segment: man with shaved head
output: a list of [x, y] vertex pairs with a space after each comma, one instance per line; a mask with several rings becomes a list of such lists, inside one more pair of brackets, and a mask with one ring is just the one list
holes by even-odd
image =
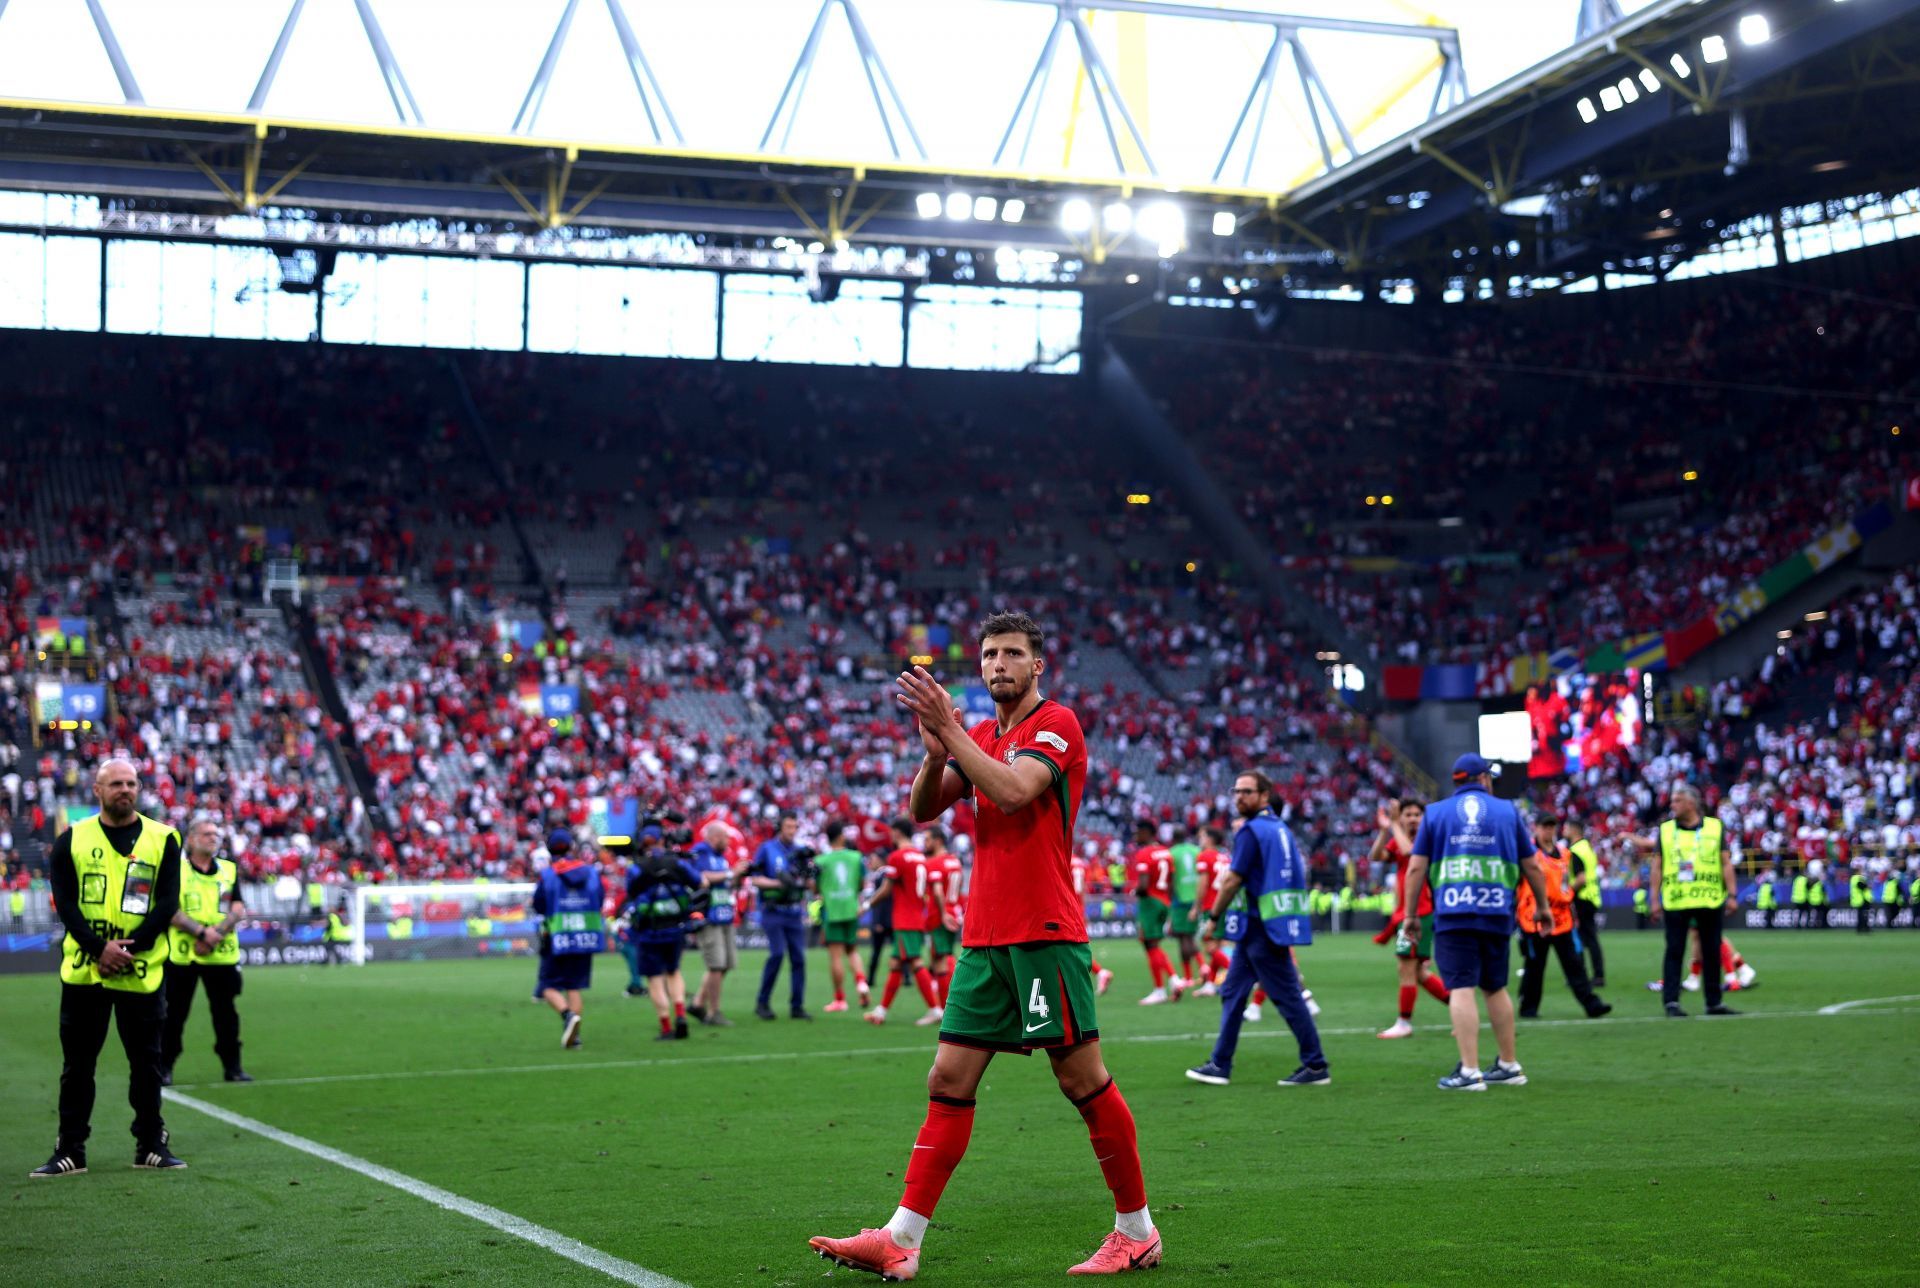
[[59, 1133], [55, 1153], [32, 1177], [53, 1178], [86, 1172], [86, 1147], [95, 1095], [95, 1067], [110, 1023], [116, 1025], [129, 1063], [135, 1167], [164, 1171], [187, 1166], [171, 1153], [161, 1111], [161, 1072], [165, 998], [162, 984], [168, 952], [166, 934], [179, 903], [181, 842], [173, 827], [137, 812], [139, 779], [132, 761], [117, 757], [99, 765], [93, 788], [101, 809], [57, 837], [51, 852], [51, 892], [66, 934], [62, 945], [60, 1035], [64, 1060], [59, 1089]]

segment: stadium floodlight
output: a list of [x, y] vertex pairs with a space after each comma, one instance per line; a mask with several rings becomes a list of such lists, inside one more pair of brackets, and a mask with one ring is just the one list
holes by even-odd
[[1577, 110], [1582, 120], [1587, 123], [1593, 123], [1598, 118], [1598, 112], [1591, 97], [1582, 97], [1577, 104]]
[[1770, 22], [1764, 14], [1751, 13], [1740, 17], [1737, 27], [1738, 34], [1742, 43], [1751, 46], [1767, 43], [1771, 36]]
[[949, 220], [966, 220], [972, 215], [973, 205], [971, 197], [963, 192], [955, 191], [948, 194], [945, 201], [945, 214]]
[[974, 199], [972, 205], [972, 216], [975, 220], [983, 222], [990, 222], [994, 220], [998, 211], [998, 200], [992, 196], [982, 195]]
[[1676, 52], [1671, 55], [1669, 63], [1676, 75], [1684, 79], [1692, 76], [1692, 68], [1682, 53]]
[[1222, 210], [1214, 213], [1212, 219], [1212, 231], [1215, 236], [1222, 237], [1228, 237], [1233, 236], [1237, 228], [1237, 217], [1234, 212]]
[[1703, 61], [1708, 64], [1715, 64], [1725, 61], [1728, 55], [1725, 39], [1718, 35], [1710, 35], [1701, 40], [1701, 54]]
[[1084, 233], [1092, 229], [1094, 217], [1093, 209], [1090, 202], [1083, 198], [1068, 199], [1061, 207], [1060, 220], [1063, 230], [1070, 233]]
[[1154, 244], [1160, 256], [1164, 259], [1175, 254], [1186, 244], [1186, 216], [1180, 206], [1170, 201], [1158, 201], [1145, 206], [1140, 213], [1136, 222], [1137, 230], [1142, 238]]
[[1623, 77], [1618, 83], [1617, 87], [1624, 103], [1630, 104], [1636, 102], [1640, 96], [1639, 88], [1632, 77]]
[[916, 198], [916, 209], [921, 217], [927, 219], [937, 218], [942, 210], [942, 200], [940, 194], [933, 192], [921, 192]]
[[1001, 205], [1001, 216], [1004, 222], [1012, 224], [1020, 223], [1024, 216], [1026, 204], [1021, 198], [1009, 198]]
[[1639, 80], [1649, 94], [1660, 91], [1662, 83], [1654, 71], [1649, 68], [1642, 68], [1638, 74]]
[[1599, 93], [1600, 105], [1608, 112], [1617, 111], [1622, 105], [1622, 100], [1618, 89], [1610, 85], [1602, 88]]
[[1124, 202], [1114, 202], [1105, 206], [1102, 212], [1102, 228], [1108, 233], [1114, 235], [1124, 235], [1132, 229], [1134, 220], [1132, 208]]

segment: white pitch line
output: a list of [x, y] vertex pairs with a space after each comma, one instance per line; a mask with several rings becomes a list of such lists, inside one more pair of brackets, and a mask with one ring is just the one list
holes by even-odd
[[1920, 1001], [1920, 994], [1880, 998], [1858, 999], [1834, 1004], [1820, 1008], [1817, 1014], [1824, 1015], [1832, 1015], [1844, 1013], [1854, 1008], [1901, 1002]]
[[163, 1093], [169, 1100], [223, 1122], [368, 1177], [445, 1209], [465, 1216], [637, 1288], [689, 1288], [685, 1284], [579, 1242], [574, 1239], [501, 1210], [464, 1197], [383, 1166], [170, 1089]]
[[[933, 1042], [921, 1044], [772, 1053], [740, 1053], [706, 1056], [644, 1058], [594, 1062], [571, 1061], [536, 1065], [474, 1067], [431, 1070], [402, 1070], [281, 1078], [258, 1078], [248, 1084], [180, 1084], [186, 1090], [313, 1085], [358, 1082], [602, 1070], [912, 1054], [931, 1055]], [[1864, 999], [1815, 1010], [1745, 1012], [1734, 1017], [1713, 1017], [1716, 1024], [1749, 1020], [1913, 1013], [1920, 1008], [1894, 1007], [1873, 1011], [1848, 1009], [1901, 1001], [1920, 1001], [1920, 994], [1902, 998]], [[1559, 1027], [1599, 1029], [1627, 1024], [1671, 1024], [1670, 1018], [1660, 1015], [1591, 1019], [1536, 1020], [1523, 1022], [1520, 1032]], [[1216, 1032], [1131, 1035], [1101, 1038], [1103, 1045], [1213, 1041]], [[1317, 1029], [1321, 1037], [1356, 1037], [1376, 1034], [1375, 1026]], [[1291, 1037], [1290, 1031], [1281, 1026], [1263, 1029], [1242, 1029], [1241, 1040]], [[1444, 1035], [1446, 1028], [1435, 1024], [1430, 1031]]]

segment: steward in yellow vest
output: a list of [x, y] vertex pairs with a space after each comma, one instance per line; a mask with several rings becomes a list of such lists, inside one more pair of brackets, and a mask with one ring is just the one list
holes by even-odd
[[220, 827], [211, 817], [200, 817], [189, 826], [181, 872], [180, 909], [173, 915], [166, 986], [167, 1014], [162, 1049], [162, 1083], [171, 1086], [173, 1069], [183, 1049], [185, 1025], [198, 987], [204, 982], [214, 1034], [214, 1048], [229, 1083], [253, 1081], [240, 1065], [240, 1025], [235, 1002], [243, 987], [236, 927], [244, 912], [236, 863], [219, 855]]
[[178, 906], [181, 846], [178, 835], [170, 826], [137, 812], [138, 776], [132, 762], [117, 758], [100, 764], [93, 787], [102, 812], [80, 821], [56, 839], [50, 858], [52, 898], [66, 933], [62, 945], [60, 1034], [64, 1059], [59, 1092], [59, 1134], [55, 1155], [32, 1176], [49, 1179], [84, 1172], [98, 1056], [110, 1025], [117, 1027], [130, 1067], [129, 1099], [134, 1109], [135, 1166], [162, 1170], [186, 1166], [170, 1153], [161, 1112], [161, 1050], [165, 996], [161, 990], [168, 948], [164, 935]]
[[1670, 801], [1674, 816], [1663, 822], [1653, 837], [1628, 836], [1640, 850], [1652, 856], [1650, 915], [1665, 921], [1665, 948], [1662, 989], [1666, 1013], [1671, 1017], [1684, 1017], [1678, 997], [1689, 937], [1697, 935], [1702, 969], [1702, 986], [1709, 1015], [1735, 1014], [1721, 1001], [1722, 975], [1714, 966], [1720, 959], [1724, 912], [1737, 907], [1735, 878], [1721, 820], [1705, 814], [1700, 792], [1684, 782], [1672, 790]]
[[1605, 958], [1598, 931], [1602, 900], [1603, 865], [1592, 843], [1587, 839], [1584, 821], [1571, 815], [1561, 824], [1570, 856], [1571, 883], [1575, 896], [1574, 910], [1580, 944], [1590, 962], [1590, 980], [1595, 989], [1606, 986]]

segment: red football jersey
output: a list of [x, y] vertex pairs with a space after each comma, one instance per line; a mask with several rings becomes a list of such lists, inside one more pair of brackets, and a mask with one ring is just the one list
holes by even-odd
[[1230, 869], [1230, 857], [1223, 852], [1213, 849], [1202, 849], [1195, 858], [1197, 881], [1195, 907], [1196, 911], [1212, 907], [1215, 882], [1224, 871]]
[[1052, 772], [1052, 785], [1019, 811], [1005, 813], [967, 784], [976, 812], [976, 848], [968, 910], [961, 941], [968, 947], [1000, 946], [1041, 941], [1087, 942], [1083, 908], [1073, 891], [1071, 868], [1074, 829], [1089, 762], [1083, 732], [1074, 712], [1057, 702], [1045, 700], [1002, 736], [994, 719], [982, 721], [968, 732], [975, 743], [990, 756], [1010, 764], [1022, 757], [1039, 758]]
[[[1403, 851], [1394, 837], [1388, 836], [1385, 846], [1385, 854], [1394, 860], [1397, 874], [1396, 891], [1396, 903], [1392, 920], [1399, 920], [1405, 917], [1405, 895], [1410, 855]], [[1416, 915], [1424, 918], [1433, 915], [1432, 885], [1429, 881], [1423, 888]]]
[[1153, 844], [1135, 851], [1130, 861], [1130, 875], [1133, 888], [1144, 889], [1147, 894], [1165, 903], [1172, 903], [1171, 877], [1173, 857], [1169, 848]]
[[[931, 856], [926, 859], [930, 882], [937, 888], [945, 910], [960, 915], [964, 902], [961, 890], [964, 874], [964, 867], [959, 857], [950, 851], [938, 856]], [[943, 927], [943, 912], [928, 907], [927, 928], [931, 930]]]
[[1087, 860], [1075, 854], [1070, 861], [1071, 878], [1073, 893], [1077, 896], [1084, 897], [1087, 889], [1088, 867]]
[[890, 854], [881, 874], [892, 882], [892, 923], [897, 929], [910, 931], [925, 928], [929, 920], [931, 875], [927, 859], [917, 850], [902, 847]]

